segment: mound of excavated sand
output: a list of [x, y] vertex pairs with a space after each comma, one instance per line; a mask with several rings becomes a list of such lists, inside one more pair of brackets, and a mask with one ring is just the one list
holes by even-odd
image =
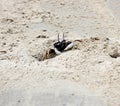
[[[43, 93], [44, 89], [46, 89], [45, 85], [41, 85], [41, 80], [46, 81], [43, 83], [47, 83], [46, 79], [50, 84], [52, 79], [55, 83], [54, 87], [55, 86], [57, 85], [55, 84], [61, 80], [70, 81], [76, 83], [81, 86], [83, 86], [87, 88], [89, 93], [93, 91], [98, 92], [93, 94], [98, 95], [98, 97], [102, 99], [104, 98], [109, 101], [109, 105], [116, 103], [120, 104], [119, 103], [119, 96], [118, 92], [114, 92], [119, 89], [120, 73], [119, 75], [120, 66], [119, 68], [120, 60], [120, 43], [118, 42], [114, 42], [111, 40], [107, 38], [94, 37], [94, 38], [75, 40], [74, 43], [75, 45], [73, 49], [69, 51], [63, 53], [53, 58], [48, 59], [40, 62], [40, 61], [32, 56], [32, 52], [30, 52], [31, 46], [25, 50], [21, 48], [23, 48], [21, 44], [16, 45], [17, 47], [18, 48], [12, 47], [16, 50], [21, 50], [23, 51], [18, 51], [18, 55], [14, 50], [14, 58], [11, 59], [9, 53], [1, 54], [1, 56], [5, 57], [5, 56], [10, 58], [8, 58], [2, 59], [0, 66], [2, 75], [1, 76], [1, 82], [2, 87], [1, 88], [4, 92], [3, 92], [1, 97], [2, 101], [6, 100], [6, 102], [8, 97], [4, 96], [7, 95], [12, 89], [12, 91], [14, 95], [9, 95], [13, 102], [17, 103], [16, 99], [14, 102], [15, 95], [17, 95], [18, 100], [23, 98], [24, 102], [22, 100], [22, 105], [26, 104], [26, 102], [29, 102], [28, 97], [28, 94], [24, 95], [27, 98], [25, 99], [22, 94], [18, 99], [19, 93], [16, 92], [19, 92], [23, 93], [22, 89], [24, 88], [25, 89], [29, 89], [30, 94], [29, 95], [32, 98], [34, 95], [35, 102], [48, 106], [49, 102], [52, 104], [49, 100], [53, 99], [54, 104], [56, 104], [56, 100], [55, 102], [54, 99], [61, 100], [62, 98], [66, 98], [66, 100], [65, 104], [67, 104], [69, 100], [66, 96], [69, 96], [65, 90], [65, 95], [56, 98], [54, 92], [50, 92], [52, 91], [50, 90], [45, 91], [50, 93]], [[93, 100], [94, 95], [90, 95], [86, 97], [90, 96], [93, 101], [93, 105], [92, 106], [96, 103], [101, 106], [104, 106], [100, 104], [106, 104], [106, 101], [102, 101], [98, 99]], [[37, 96], [36, 92], [38, 92], [40, 100], [43, 100], [43, 95], [45, 99], [46, 98], [47, 94], [51, 93], [48, 96], [47, 103], [46, 105], [43, 101], [39, 102], [35, 99], [36, 97]], [[49, 41], [43, 42], [43, 49], [48, 47], [52, 45], [53, 41], [47, 40]], [[79, 98], [83, 97], [84, 94], [80, 95], [82, 91], [78, 91], [79, 96], [77, 97], [75, 102], [73, 99], [73, 104], [77, 104], [75, 103], [81, 104], [81, 102], [76, 102], [78, 97]], [[70, 89], [80, 89], [73, 86], [71, 82], [69, 90]], [[45, 51], [37, 51], [36, 54], [41, 53], [44, 55]], [[56, 92], [57, 92], [56, 88], [56, 86], [55, 88], [50, 88]], [[38, 91], [32, 91], [37, 88], [35, 87], [37, 86]], [[63, 89], [68, 89], [66, 85]], [[2, 102], [1, 101], [1, 105], [4, 105], [4, 102]], [[10, 86], [10, 90], [6, 87]], [[63, 91], [59, 91], [60, 95]], [[48, 83], [48, 90], [50, 85]], [[58, 86], [64, 86], [64, 84], [60, 85]], [[86, 99], [82, 101], [85, 103]], [[59, 105], [64, 102], [61, 101]], [[16, 90], [15, 91], [14, 93], [14, 86]], [[8, 89], [7, 91], [5, 91], [4, 90], [4, 89]], [[27, 93], [27, 91], [26, 90], [23, 92]], [[35, 105], [34, 101], [32, 103]], [[27, 58], [23, 58], [26, 57], [27, 55]], [[17, 88], [19, 88], [19, 91], [18, 90]], [[38, 87], [41, 86], [40, 88]], [[89, 99], [88, 102], [89, 104]]]

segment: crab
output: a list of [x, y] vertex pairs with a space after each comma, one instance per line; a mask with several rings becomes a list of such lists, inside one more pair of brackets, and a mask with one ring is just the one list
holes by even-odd
[[74, 45], [74, 43], [70, 41], [66, 41], [64, 38], [64, 34], [63, 32], [63, 36], [62, 40], [60, 40], [59, 35], [58, 33], [58, 41], [53, 44], [54, 46], [55, 53], [58, 55], [65, 51], [72, 49]]
[[46, 53], [41, 54], [41, 53], [36, 54], [38, 55], [33, 55], [33, 57], [34, 57], [40, 61], [45, 61], [43, 60], [49, 59], [61, 54], [61, 53], [69, 50], [73, 48], [74, 47], [74, 43], [72, 41], [68, 41], [64, 39], [64, 32], [63, 35], [62, 40], [60, 40], [59, 35], [58, 33], [58, 40], [55, 42], [54, 42], [52, 47], [47, 49], [45, 52]]
[[52, 54], [52, 56], [55, 55], [60, 55], [62, 52], [67, 51], [73, 48], [74, 44], [74, 43], [70, 41], [66, 41], [64, 38], [64, 34], [63, 32], [63, 37], [61, 41], [58, 33], [58, 39], [53, 45], [54, 49], [50, 49], [48, 54], [51, 56]]

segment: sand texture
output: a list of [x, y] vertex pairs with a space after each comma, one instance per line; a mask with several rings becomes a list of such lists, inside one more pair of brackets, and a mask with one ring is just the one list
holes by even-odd
[[[0, 106], [120, 106], [120, 38], [119, 13], [111, 6], [114, 0], [51, 0], [0, 0]], [[59, 32], [62, 37], [63, 31], [66, 39], [74, 42], [74, 47], [70, 50], [63, 53], [57, 56], [49, 55], [49, 49], [53, 48], [53, 44], [57, 39], [57, 35]]]

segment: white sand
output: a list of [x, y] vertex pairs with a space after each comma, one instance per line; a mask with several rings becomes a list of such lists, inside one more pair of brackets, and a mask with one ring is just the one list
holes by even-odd
[[[21, 1], [13, 0], [0, 0], [0, 67], [0, 106], [114, 106], [120, 106], [120, 39], [120, 26], [119, 26], [112, 9], [105, 0], [19, 0]], [[58, 31], [61, 35], [64, 31], [65, 33], [66, 39], [73, 40], [82, 40], [80, 41], [75, 41], [75, 46], [73, 50], [65, 52], [58, 56], [54, 58], [48, 59], [44, 61], [39, 61], [32, 55], [44, 54], [46, 49], [52, 46], [53, 43], [56, 39]], [[36, 38], [39, 36], [46, 36], [46, 38]]]
[[120, 23], [120, 0], [107, 0], [107, 3], [113, 14], [117, 22]]

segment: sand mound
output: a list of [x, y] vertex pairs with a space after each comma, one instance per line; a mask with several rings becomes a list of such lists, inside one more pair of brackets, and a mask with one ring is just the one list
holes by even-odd
[[[75, 45], [73, 49], [69, 51], [63, 52], [62, 54], [55, 57], [40, 62], [38, 59], [43, 57], [39, 57], [39, 54], [37, 59], [33, 57], [31, 50], [31, 46], [30, 46], [26, 49], [25, 50], [24, 46], [18, 43], [15, 47], [13, 45], [14, 51], [13, 49], [12, 54], [14, 54], [14, 58], [6, 58], [2, 59], [0, 67], [1, 67], [2, 76], [1, 79], [2, 84], [1, 82], [2, 87], [1, 90], [6, 89], [7, 85], [13, 87], [11, 88], [12, 90], [14, 86], [25, 86], [26, 89], [26, 83], [31, 87], [33, 82], [32, 80], [36, 81], [40, 81], [42, 77], [42, 79], [48, 80], [53, 79], [51, 80], [56, 80], [55, 83], [58, 80], [69, 80], [73, 82], [77, 82], [78, 84], [82, 86], [83, 85], [91, 90], [94, 90], [100, 93], [105, 98], [110, 101], [108, 102], [109, 106], [110, 105], [114, 103], [119, 103], [119, 96], [117, 92], [113, 91], [119, 89], [118, 85], [120, 80], [120, 76], [119, 72], [120, 68], [119, 66], [120, 62], [120, 43], [116, 41], [116, 42], [108, 38], [104, 37], [91, 37], [91, 38], [76, 40], [73, 41]], [[36, 47], [33, 50], [35, 54], [37, 54], [41, 53], [43, 56], [48, 48], [53, 46], [54, 40], [45, 40], [47, 41], [40, 44], [43, 49], [39, 49], [36, 45], [32, 47]], [[1, 52], [1, 56], [4, 57], [6, 56], [9, 57], [11, 56], [8, 50], [5, 54], [2, 50]], [[11, 71], [7, 71], [8, 69], [13, 70], [11, 74]], [[33, 86], [38, 86], [37, 83]], [[113, 99], [114, 97], [114, 101], [112, 101]], [[5, 68], [3, 67], [6, 66]], [[17, 85], [15, 84], [18, 83]]]

